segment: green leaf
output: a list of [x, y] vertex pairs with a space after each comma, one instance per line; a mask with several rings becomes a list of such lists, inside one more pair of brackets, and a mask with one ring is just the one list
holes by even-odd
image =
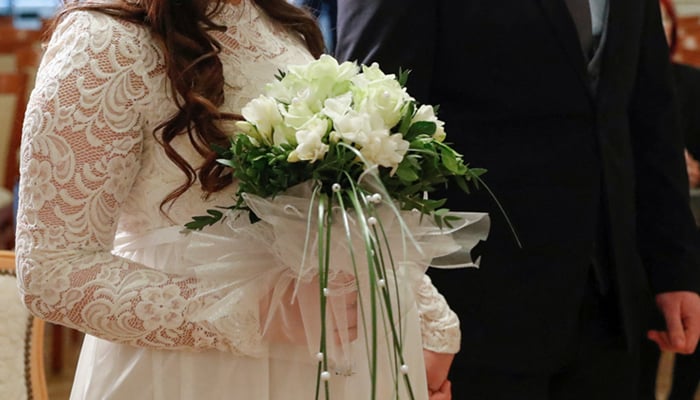
[[460, 162], [461, 160], [454, 151], [447, 150], [443, 148], [443, 150], [441, 153], [441, 158], [443, 166], [449, 171], [457, 175], [460, 171], [460, 166], [464, 165]]
[[219, 145], [213, 142], [210, 146], [211, 148], [219, 157], [228, 159], [232, 156], [231, 152], [230, 147], [226, 147]]
[[397, 79], [401, 87], [405, 87], [409, 76], [411, 72], [411, 70], [410, 69], [404, 70], [401, 68], [399, 68], [399, 71]]
[[487, 169], [481, 168], [469, 168], [469, 176], [473, 178], [479, 177], [487, 172]]
[[[423, 203], [425, 204], [432, 209], [437, 209], [445, 204], [447, 199], [423, 199]], [[441, 209], [436, 211], [439, 212], [440, 210], [446, 210], [446, 212], [450, 212], [449, 211], [448, 209]]]
[[467, 194], [471, 193], [471, 189], [469, 188], [467, 178], [461, 176], [456, 178], [455, 181], [460, 189], [461, 189]]
[[453, 228], [452, 222], [460, 220], [460, 218], [449, 214], [450, 210], [445, 208], [443, 208], [435, 211], [433, 214], [434, 219], [437, 225], [441, 228], [445, 226], [449, 228]]
[[207, 226], [212, 225], [221, 220], [223, 216], [222, 212], [214, 209], [210, 209], [206, 211], [209, 215], [203, 216], [194, 216], [191, 221], [185, 224], [185, 228], [192, 230], [200, 230]]
[[405, 139], [410, 141], [419, 136], [422, 135], [432, 136], [436, 130], [436, 123], [429, 121], [417, 121], [410, 126], [405, 136]]
[[415, 102], [411, 101], [407, 105], [403, 116], [399, 124], [398, 131], [399, 133], [406, 134], [411, 124], [412, 119], [415, 112]]
[[403, 162], [397, 167], [396, 174], [402, 181], [410, 183], [411, 182], [417, 181], [420, 177], [416, 172], [414, 168], [407, 162]]
[[236, 166], [234, 161], [230, 159], [216, 159], [217, 163], [230, 167], [235, 169]]

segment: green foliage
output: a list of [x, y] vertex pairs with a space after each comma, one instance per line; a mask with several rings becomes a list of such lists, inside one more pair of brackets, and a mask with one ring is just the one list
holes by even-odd
[[223, 213], [221, 211], [213, 209], [207, 210], [208, 215], [204, 216], [194, 216], [192, 221], [184, 225], [186, 228], [192, 230], [200, 230], [207, 226], [215, 223], [223, 217]]
[[399, 83], [402, 87], [405, 87], [409, 76], [411, 72], [411, 70], [404, 70], [400, 68], [399, 71], [397, 79]]

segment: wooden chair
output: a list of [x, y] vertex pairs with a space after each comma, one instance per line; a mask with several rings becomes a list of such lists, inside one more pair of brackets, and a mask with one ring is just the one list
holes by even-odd
[[10, 376], [0, 376], [0, 399], [48, 400], [43, 358], [44, 320], [35, 317], [27, 311], [17, 290], [14, 253], [10, 251], [0, 251], [0, 319], [2, 323], [0, 339], [0, 364], [9, 368], [2, 373]]
[[0, 126], [0, 158], [5, 160], [4, 165], [0, 165], [0, 183], [6, 188], [11, 190], [19, 176], [19, 150], [21, 139], [22, 127], [26, 106], [26, 97], [28, 81], [27, 73], [21, 72], [8, 72], [6, 73], [0, 73], [0, 123], [5, 123]]
[[12, 53], [19, 48], [28, 46], [41, 41], [44, 35], [44, 30], [36, 30], [18, 29], [11, 25], [4, 25], [0, 24], [0, 53]]

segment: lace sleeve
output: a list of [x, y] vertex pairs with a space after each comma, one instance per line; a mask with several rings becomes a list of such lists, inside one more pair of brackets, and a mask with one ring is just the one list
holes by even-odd
[[[167, 349], [217, 349], [237, 353], [254, 354], [260, 342], [256, 314], [236, 314], [235, 320], [214, 324], [194, 321], [192, 317], [207, 299], [197, 294], [197, 279], [160, 272], [111, 254], [119, 212], [139, 171], [143, 139], [146, 134], [144, 111], [153, 106], [149, 91], [157, 77], [163, 75], [162, 55], [146, 30], [99, 13], [72, 12], [59, 26], [47, 48], [28, 107], [23, 133], [20, 197], [17, 238], [18, 269], [24, 300], [31, 312], [46, 320], [71, 327], [110, 341], [145, 347]], [[231, 327], [232, 323], [247, 330], [246, 335]]]
[[433, 285], [429, 277], [424, 274], [423, 278], [418, 287], [416, 298], [421, 320], [421, 329], [424, 348], [439, 353], [447, 353], [454, 354], [458, 352], [460, 348], [461, 333], [458, 316], [450, 309], [445, 299], [437, 290]]

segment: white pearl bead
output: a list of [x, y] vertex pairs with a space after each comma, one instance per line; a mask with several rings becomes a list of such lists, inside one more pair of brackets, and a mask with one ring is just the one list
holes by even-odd
[[329, 292], [329, 289], [327, 288], [323, 288], [323, 294], [324, 296], [328, 296]]
[[341, 185], [337, 183], [334, 183], [332, 186], [333, 193], [334, 192], [339, 192], [341, 189]]
[[318, 352], [316, 355], [316, 359], [319, 361], [323, 361], [324, 355], [324, 353], [322, 352]]
[[379, 287], [385, 287], [386, 285], [386, 283], [384, 279], [379, 279], [377, 283]]
[[371, 201], [376, 204], [381, 203], [382, 199], [382, 198], [381, 194], [377, 193], [376, 193], [371, 196]]
[[409, 372], [409, 369], [407, 365], [405, 364], [403, 364], [400, 368], [401, 373], [406, 374]]
[[377, 219], [374, 217], [369, 217], [367, 221], [368, 224], [373, 226], [377, 224]]
[[326, 371], [323, 371], [320, 376], [321, 380], [326, 381], [330, 380], [331, 376], [330, 372]]

